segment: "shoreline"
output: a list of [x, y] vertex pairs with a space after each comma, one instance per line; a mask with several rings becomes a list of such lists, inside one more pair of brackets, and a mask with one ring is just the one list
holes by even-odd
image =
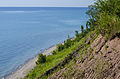
[[[3, 78], [1, 79], [20, 79], [25, 77], [36, 65], [35, 61], [36, 62], [38, 58], [38, 55], [37, 55], [32, 58], [28, 59], [25, 63], [21, 65], [14, 71], [7, 75]], [[56, 49], [56, 45], [53, 45], [51, 46], [43, 51], [44, 52], [40, 52], [47, 56], [50, 55], [51, 55], [52, 51]]]

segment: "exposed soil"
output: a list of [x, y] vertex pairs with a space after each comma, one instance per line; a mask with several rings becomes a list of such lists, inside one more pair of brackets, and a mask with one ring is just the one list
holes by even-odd
[[[120, 40], [119, 35], [115, 37], [110, 40], [106, 41], [102, 35], [99, 35], [90, 46], [87, 50], [87, 52], [82, 54], [82, 58], [80, 55], [77, 55], [77, 61], [73, 64], [72, 65], [72, 66], [65, 67], [61, 69], [57, 72], [49, 76], [48, 79], [120, 79]], [[86, 41], [87, 44], [89, 44], [89, 41]], [[76, 51], [79, 53], [81, 52]], [[83, 51], [85, 51], [84, 49]]]

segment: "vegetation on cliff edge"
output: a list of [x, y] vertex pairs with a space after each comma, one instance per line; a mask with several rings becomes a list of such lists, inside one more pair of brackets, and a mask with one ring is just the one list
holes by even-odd
[[[120, 0], [98, 0], [93, 4], [95, 5], [90, 5], [89, 8], [89, 10], [85, 13], [88, 14], [90, 18], [89, 19], [86, 23], [86, 28], [85, 30], [83, 25], [81, 25], [81, 33], [80, 33], [77, 31], [75, 31], [75, 35], [76, 37], [72, 39], [71, 39], [69, 35], [68, 38], [64, 43], [60, 44], [57, 45], [57, 49], [53, 51], [52, 55], [46, 56], [48, 57], [40, 55], [39, 54], [39, 58], [37, 62], [37, 66], [24, 78], [27, 79], [25, 78], [29, 79], [33, 79], [37, 78], [48, 70], [52, 68], [65, 59], [65, 57], [66, 57], [70, 54], [74, 52], [80, 45], [83, 45], [85, 47], [84, 50], [80, 50], [81, 52], [86, 53], [88, 52], [84, 51], [90, 46], [88, 44], [86, 47], [85, 42], [87, 39], [93, 32], [98, 35], [99, 34], [100, 34], [106, 38], [108, 40], [113, 38], [113, 36], [114, 36], [118, 33], [120, 33]], [[91, 56], [91, 59], [93, 59], [93, 56]], [[95, 52], [97, 53], [96, 50]], [[101, 53], [102, 55], [102, 52]], [[82, 62], [82, 59], [81, 60]]]

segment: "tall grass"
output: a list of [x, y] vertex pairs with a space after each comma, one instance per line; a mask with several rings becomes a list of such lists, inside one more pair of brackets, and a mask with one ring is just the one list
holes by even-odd
[[90, 36], [92, 32], [89, 32], [87, 35], [78, 42], [77, 42], [72, 46], [69, 48], [67, 48], [59, 52], [56, 52], [56, 54], [47, 56], [46, 58], [46, 62], [44, 63], [42, 63], [38, 65], [32, 70], [30, 72], [25, 78], [26, 79], [35, 79], [39, 77], [41, 75], [46, 71], [52, 68], [65, 59], [65, 56], [66, 58], [69, 54], [74, 52], [80, 45], [84, 44], [84, 43], [88, 36]]

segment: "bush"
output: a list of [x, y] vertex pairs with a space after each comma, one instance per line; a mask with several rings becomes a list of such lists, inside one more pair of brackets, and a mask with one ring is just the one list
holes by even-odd
[[77, 30], [75, 30], [75, 34], [76, 38], [79, 37], [79, 34]]
[[93, 4], [95, 5], [91, 5], [90, 4], [89, 9], [86, 13], [88, 14], [90, 18], [89, 21], [91, 23], [87, 24], [90, 25], [92, 27], [96, 28], [96, 29], [98, 33], [103, 35], [104, 36], [108, 39], [111, 39], [112, 37], [113, 36], [120, 31], [120, 0], [98, 0]]
[[64, 40], [64, 44], [58, 44], [57, 47], [57, 51], [59, 52], [65, 49], [66, 48], [68, 48], [72, 46], [70, 45], [74, 45], [74, 44], [68, 34], [68, 38], [65, 42]]
[[84, 27], [85, 26], [81, 25], [81, 30], [82, 34], [84, 31]]
[[46, 55], [40, 54], [38, 55], [38, 59], [36, 63], [37, 64], [45, 63], [46, 61]]
[[64, 49], [64, 45], [62, 44], [58, 44], [57, 47], [58, 52], [62, 51]]
[[97, 23], [98, 25], [97, 29], [99, 33], [106, 37], [107, 38], [111, 38], [113, 36], [117, 33], [118, 33], [120, 25], [120, 20], [116, 17], [118, 16], [113, 16], [103, 13], [102, 13], [100, 18]]
[[71, 42], [72, 42], [70, 37], [69, 36], [68, 34], [68, 38], [65, 44], [64, 43], [65, 47], [66, 48], [72, 47], [71, 46]]
[[52, 53], [52, 55], [56, 55], [58, 53], [54, 50]]

